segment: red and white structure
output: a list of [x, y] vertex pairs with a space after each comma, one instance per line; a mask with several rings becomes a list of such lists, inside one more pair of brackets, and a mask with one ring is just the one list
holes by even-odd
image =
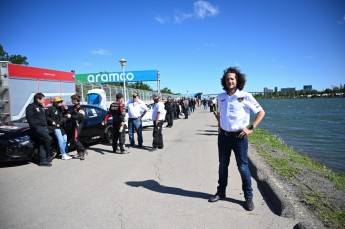
[[70, 102], [70, 96], [75, 93], [75, 78], [73, 72], [68, 72], [18, 65], [12, 64], [4, 61], [0, 61], [0, 122], [15, 120], [25, 116], [25, 109], [33, 100], [34, 95], [38, 92], [40, 92], [44, 94], [46, 98], [46, 105], [50, 104], [50, 100], [56, 96], [61, 96], [65, 102]]

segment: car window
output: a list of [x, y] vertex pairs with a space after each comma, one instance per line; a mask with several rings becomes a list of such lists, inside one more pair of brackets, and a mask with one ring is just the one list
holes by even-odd
[[86, 109], [86, 113], [88, 118], [94, 118], [98, 116], [99, 115], [96, 110], [97, 109], [93, 108], [87, 107]]

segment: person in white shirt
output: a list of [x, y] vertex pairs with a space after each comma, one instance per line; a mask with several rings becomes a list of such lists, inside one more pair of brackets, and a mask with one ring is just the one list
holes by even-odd
[[152, 144], [153, 148], [149, 151], [155, 151], [158, 149], [163, 149], [164, 147], [162, 131], [162, 127], [165, 119], [166, 112], [164, 104], [159, 100], [160, 96], [158, 94], [154, 94], [153, 97], [154, 103], [155, 103], [152, 114], [152, 118], [154, 126], [153, 131], [153, 142]]
[[135, 91], [133, 94], [133, 99], [129, 100], [126, 105], [128, 109], [128, 117], [129, 115], [128, 124], [128, 133], [129, 137], [130, 147], [134, 147], [135, 143], [134, 136], [134, 129], [136, 130], [138, 138], [137, 137], [138, 143], [138, 147], [141, 148], [143, 147], [142, 125], [142, 119], [146, 113], [148, 109], [148, 108], [142, 100], [140, 100], [138, 95]]
[[[246, 210], [251, 211], [254, 209], [253, 198], [253, 190], [251, 184], [251, 174], [248, 165], [248, 140], [247, 135], [251, 134], [256, 126], [260, 123], [266, 113], [260, 105], [250, 93], [243, 91], [244, 86], [246, 82], [245, 74], [241, 73], [239, 69], [235, 67], [231, 67], [226, 69], [221, 80], [222, 85], [225, 92], [218, 95], [218, 133], [219, 177], [217, 191], [217, 193], [209, 199], [209, 202], [215, 202], [226, 197], [226, 189], [228, 182], [228, 168], [230, 161], [231, 151], [234, 152], [238, 168], [242, 181], [242, 189], [244, 193], [245, 202], [244, 206]], [[253, 111], [256, 115], [252, 124], [249, 126], [250, 118], [250, 111]]]

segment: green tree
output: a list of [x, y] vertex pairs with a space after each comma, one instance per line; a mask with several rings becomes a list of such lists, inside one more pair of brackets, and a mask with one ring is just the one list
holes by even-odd
[[172, 94], [174, 93], [169, 89], [166, 87], [162, 89], [161, 92], [161, 93]]
[[140, 81], [141, 82], [130, 83], [129, 82], [127, 86], [131, 88], [139, 89], [144, 90], [153, 91], [153, 90], [149, 85], [144, 83]]
[[9, 61], [10, 63], [22, 65], [29, 65], [29, 63], [27, 61], [27, 57], [25, 56], [17, 55], [13, 55], [9, 56], [7, 52], [5, 52], [2, 45], [0, 43], [0, 61]]

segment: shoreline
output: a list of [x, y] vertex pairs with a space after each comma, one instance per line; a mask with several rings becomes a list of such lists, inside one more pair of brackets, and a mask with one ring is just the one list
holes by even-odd
[[[250, 161], [252, 174], [259, 184], [268, 201], [272, 202], [278, 208], [271, 210], [281, 216], [290, 218], [290, 217], [298, 219], [305, 228], [342, 228], [345, 224], [345, 175], [328, 170], [323, 164], [315, 161], [303, 155], [281, 142], [273, 135], [268, 132], [257, 129], [253, 136], [249, 136], [250, 152], [248, 156]], [[261, 139], [266, 137], [266, 140]]]

